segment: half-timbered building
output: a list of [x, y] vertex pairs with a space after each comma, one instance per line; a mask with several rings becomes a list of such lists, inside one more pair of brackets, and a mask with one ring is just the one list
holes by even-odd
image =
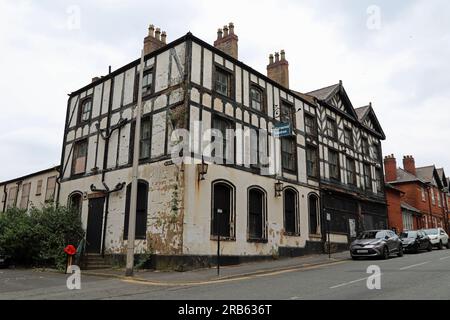
[[[309, 179], [320, 179], [322, 206], [322, 220], [329, 222], [322, 224], [322, 234], [330, 232], [331, 241], [345, 246], [360, 230], [387, 228], [387, 215], [384, 188], [383, 167], [381, 141], [385, 139], [385, 135], [378, 121], [373, 108], [371, 104], [360, 108], [354, 108], [343, 86], [342, 81], [334, 85], [308, 93], [308, 95], [315, 97], [317, 104], [317, 128], [307, 130], [307, 159], [316, 159], [318, 151], [319, 165], [319, 170], [308, 170]], [[308, 115], [304, 123], [314, 123], [312, 115]]]
[[[140, 138], [138, 203], [136, 225], [136, 253], [152, 253], [161, 261], [167, 256], [171, 262], [181, 258], [187, 264], [207, 263], [217, 252], [217, 240], [220, 235], [222, 255], [234, 260], [279, 255], [296, 255], [312, 251], [322, 251], [319, 177], [311, 177], [311, 171], [319, 172], [317, 157], [307, 159], [307, 131], [312, 124], [309, 117], [316, 119], [317, 107], [313, 98], [288, 89], [288, 65], [284, 51], [270, 56], [267, 75], [261, 74], [238, 60], [237, 36], [232, 24], [220, 29], [213, 47], [189, 33], [166, 45], [166, 34], [151, 26], [144, 41], [145, 59], [142, 84], [138, 83], [140, 61], [136, 60], [71, 93], [68, 100], [61, 164], [61, 184], [60, 203], [80, 201], [82, 221], [86, 230], [87, 252], [122, 258], [126, 249], [130, 201], [132, 150], [134, 138], [134, 116], [139, 86], [143, 89], [143, 114]], [[188, 129], [188, 148], [176, 153], [181, 156], [182, 162], [175, 161], [172, 153], [181, 143], [176, 129]], [[218, 141], [216, 133], [223, 133], [224, 142], [211, 153], [204, 147]], [[288, 133], [274, 135], [274, 129], [288, 123]], [[217, 161], [217, 152], [224, 154], [225, 162]], [[231, 137], [227, 133], [229, 129], [235, 132]]]

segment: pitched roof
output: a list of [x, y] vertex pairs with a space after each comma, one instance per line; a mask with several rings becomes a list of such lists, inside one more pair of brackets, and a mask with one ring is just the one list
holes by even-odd
[[314, 105], [316, 104], [315, 97], [311, 95], [302, 93], [294, 90], [291, 90], [295, 93], [304, 99], [308, 102]]
[[362, 107], [356, 108], [355, 107], [355, 111], [358, 117], [358, 120], [361, 122], [363, 120], [370, 109], [370, 105]]
[[417, 181], [422, 183], [426, 183], [423, 181], [418, 177], [408, 172], [403, 169], [399, 168], [397, 168], [397, 179], [394, 181], [387, 181], [387, 183], [391, 184], [408, 182], [412, 182]]
[[404, 202], [401, 202], [401, 208], [406, 210], [408, 211], [417, 212], [415, 213], [420, 213], [422, 212], [418, 209]]
[[333, 96], [336, 91], [340, 86], [340, 83], [333, 85], [316, 90], [312, 91], [306, 94], [308, 95], [316, 97], [318, 99], [322, 100], [326, 100]]
[[432, 182], [435, 169], [435, 166], [425, 166], [427, 167], [422, 167], [416, 168], [416, 176], [422, 179], [423, 181], [428, 182]]

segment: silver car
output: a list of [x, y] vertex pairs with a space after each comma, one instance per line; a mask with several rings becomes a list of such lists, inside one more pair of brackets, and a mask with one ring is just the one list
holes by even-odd
[[374, 230], [370, 231], [365, 231], [360, 234], [355, 241], [352, 242], [350, 246], [350, 253], [352, 258], [356, 259], [360, 257], [380, 257], [383, 259], [388, 259], [390, 255], [395, 254], [400, 257], [403, 256], [403, 246], [399, 237], [391, 230]]

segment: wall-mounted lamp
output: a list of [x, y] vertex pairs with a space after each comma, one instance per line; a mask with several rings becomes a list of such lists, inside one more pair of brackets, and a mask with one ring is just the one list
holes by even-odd
[[275, 183], [275, 197], [281, 197], [283, 189], [283, 183], [278, 180], [279, 181]]
[[208, 164], [204, 162], [203, 156], [202, 158], [202, 163], [197, 165], [199, 180], [205, 180], [205, 177], [203, 177], [207, 174], [208, 170]]

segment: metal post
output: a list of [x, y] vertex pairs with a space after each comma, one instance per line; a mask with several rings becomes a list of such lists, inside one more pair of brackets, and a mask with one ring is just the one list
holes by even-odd
[[217, 276], [220, 276], [220, 229], [219, 214], [223, 213], [222, 212], [222, 209], [217, 209], [216, 217], [216, 221], [217, 239]]
[[330, 229], [331, 215], [330, 213], [326, 213], [327, 226], [328, 250], [328, 254], [330, 260], [331, 258], [331, 244], [330, 233]]
[[126, 276], [133, 276], [134, 262], [135, 229], [136, 225], [137, 193], [138, 195], [138, 172], [140, 149], [141, 118], [142, 114], [142, 87], [144, 63], [144, 50], [142, 50], [141, 55], [139, 81], [138, 100], [136, 110], [136, 119], [134, 139], [133, 164], [132, 171], [132, 181], [130, 205], [128, 235], [127, 255], [126, 266]]

